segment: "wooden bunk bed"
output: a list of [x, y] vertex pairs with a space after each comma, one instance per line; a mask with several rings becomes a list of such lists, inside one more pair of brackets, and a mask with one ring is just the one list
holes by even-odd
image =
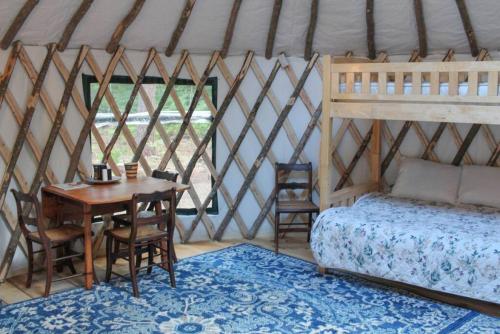
[[[323, 108], [319, 174], [321, 211], [334, 207], [352, 206], [363, 194], [381, 190], [381, 122], [392, 120], [401, 121], [485, 124], [500, 125], [499, 61], [475, 62], [432, 62], [410, 63], [334, 63], [331, 56], [324, 56], [323, 61]], [[338, 118], [373, 120], [369, 145], [370, 181], [334, 191], [332, 172], [334, 168], [332, 157], [334, 141], [333, 120]], [[463, 305], [500, 316], [500, 307], [496, 304], [439, 292], [421, 287], [360, 274], [364, 277], [377, 282], [403, 288], [425, 296], [458, 305]], [[320, 273], [325, 273], [327, 268], [319, 267]]]

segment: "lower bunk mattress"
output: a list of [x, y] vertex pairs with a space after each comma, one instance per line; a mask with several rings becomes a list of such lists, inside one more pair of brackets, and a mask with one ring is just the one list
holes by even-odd
[[406, 283], [434, 290], [492, 302], [500, 304], [500, 210], [485, 207], [467, 206], [454, 206], [445, 204], [398, 198], [373, 192], [361, 198], [351, 207], [332, 208], [324, 211], [317, 218], [311, 233], [311, 248], [318, 265], [328, 268], [341, 269], [377, 277]]

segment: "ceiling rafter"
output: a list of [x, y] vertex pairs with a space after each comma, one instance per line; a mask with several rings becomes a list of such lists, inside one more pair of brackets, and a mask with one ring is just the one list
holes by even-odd
[[91, 6], [94, 0], [82, 0], [80, 5], [71, 18], [69, 22], [66, 26], [57, 46], [57, 50], [62, 53], [66, 48], [70, 40], [72, 35], [76, 29], [76, 28], [87, 12]]
[[282, 6], [282, 0], [275, 0], [271, 17], [270, 25], [267, 38], [265, 56], [268, 60], [272, 57], [275, 38], [277, 30], [279, 18]]
[[372, 0], [366, 0], [366, 14], [367, 36], [368, 57], [372, 60], [376, 58], [376, 52], [375, 39], [374, 35], [375, 35], [374, 12], [374, 1]]
[[425, 21], [423, 11], [423, 5], [422, 0], [414, 0], [414, 8], [417, 27], [419, 46], [419, 56], [425, 58], [427, 55], [427, 38]]
[[185, 6], [182, 12], [176, 27], [172, 35], [168, 46], [165, 51], [165, 56], [170, 57], [174, 52], [182, 34], [186, 26], [192, 11], [197, 0], [186, 0]]
[[231, 43], [238, 14], [241, 6], [242, 0], [234, 0], [230, 16], [226, 30], [224, 39], [223, 46], [220, 53], [221, 57], [224, 58], [226, 57]]
[[311, 11], [309, 24], [306, 37], [306, 41], [304, 55], [305, 60], [310, 60], [310, 59], [312, 55], [312, 50], [315, 30], [316, 30], [317, 21], [319, 5], [319, 0], [312, 0], [311, 3]]
[[18, 13], [15, 18], [10, 25], [8, 29], [0, 42], [0, 46], [3, 50], [7, 49], [15, 38], [18, 32], [21, 28], [27, 18], [39, 2], [39, 0], [27, 0]]
[[473, 29], [466, 5], [464, 0], [456, 0], [457, 7], [459, 11], [466, 35], [469, 43], [471, 54], [473, 57], [477, 57], [479, 50], [477, 43], [476, 37]]
[[117, 49], [122, 38], [127, 28], [132, 24], [139, 14], [143, 7], [145, 0], [135, 0], [135, 1], [131, 9], [118, 25], [115, 30], [105, 50], [109, 53], [114, 53]]

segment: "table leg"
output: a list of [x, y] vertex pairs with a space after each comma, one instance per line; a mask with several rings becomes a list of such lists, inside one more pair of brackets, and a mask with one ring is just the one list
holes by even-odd
[[92, 289], [93, 279], [93, 262], [92, 247], [93, 249], [92, 240], [92, 232], [91, 234], [92, 219], [91, 208], [86, 205], [83, 208], [83, 215], [84, 237], [84, 245], [85, 267], [85, 289]]

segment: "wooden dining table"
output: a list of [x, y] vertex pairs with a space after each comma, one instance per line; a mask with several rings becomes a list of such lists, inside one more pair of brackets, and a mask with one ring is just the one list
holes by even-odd
[[90, 289], [93, 283], [93, 274], [92, 233], [91, 229], [92, 225], [93, 217], [106, 214], [110, 214], [130, 210], [130, 204], [133, 194], [138, 193], [149, 193], [157, 191], [165, 191], [175, 188], [178, 193], [186, 190], [190, 187], [187, 185], [150, 177], [139, 177], [134, 179], [130, 179], [122, 178], [119, 183], [110, 184], [90, 185], [80, 188], [66, 190], [56, 185], [50, 185], [42, 188], [42, 199], [43, 215], [50, 219], [77, 220], [82, 220], [84, 229], [85, 284], [85, 288]]

